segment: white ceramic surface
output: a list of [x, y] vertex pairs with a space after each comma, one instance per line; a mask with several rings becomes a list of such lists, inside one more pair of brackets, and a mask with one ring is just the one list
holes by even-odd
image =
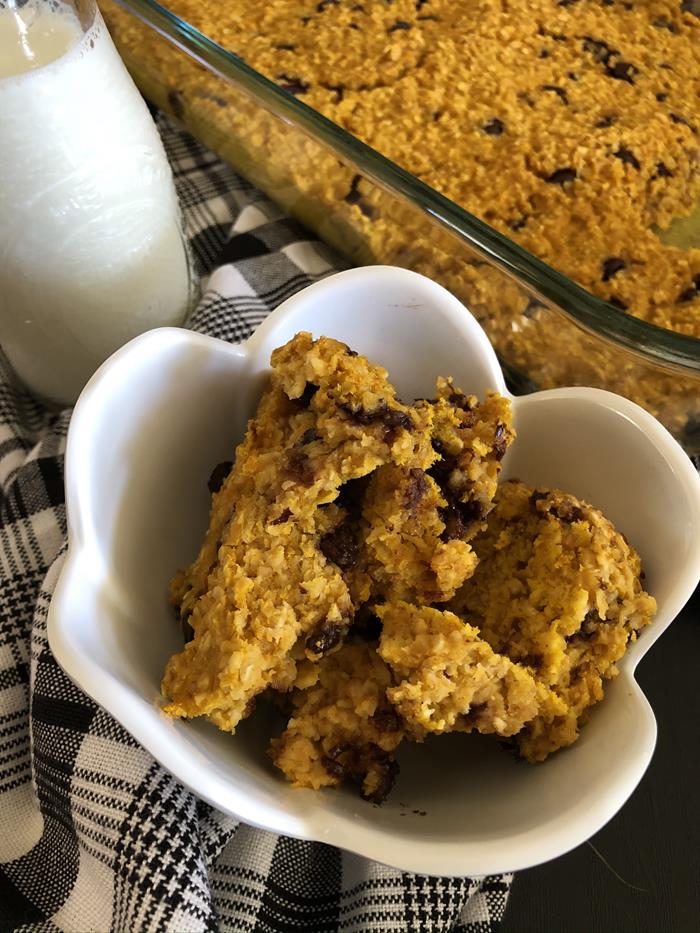
[[599, 390], [580, 388], [554, 390], [513, 399], [518, 438], [504, 460], [504, 474], [535, 484], [560, 486], [602, 508], [642, 553], [648, 588], [658, 601], [658, 616], [620, 663], [620, 672], [574, 746], [536, 767], [516, 762], [487, 736], [445, 736], [399, 749], [401, 772], [395, 789], [381, 809], [364, 802], [351, 790], [292, 790], [266, 759], [264, 730], [245, 722], [233, 738], [202, 721], [172, 721], [159, 712], [159, 682], [166, 660], [182, 643], [165, 591], [173, 570], [193, 558], [207, 523], [208, 501], [206, 482], [213, 465], [230, 457], [254, 408], [272, 349], [302, 329], [335, 337], [386, 366], [402, 398], [431, 395], [436, 375], [451, 374], [464, 390], [482, 395], [487, 388], [506, 389], [493, 349], [473, 317], [444, 288], [414, 273], [387, 267], [369, 267], [338, 273], [287, 300], [244, 345], [234, 346], [178, 329], [158, 329], [135, 339], [106, 362], [82, 393], [70, 425], [66, 465], [70, 549], [49, 614], [49, 640], [56, 658], [69, 675], [181, 781], [213, 805], [248, 822], [280, 833], [334, 844], [402, 869], [430, 874], [479, 875], [523, 868], [559, 856], [596, 832], [625, 802], [644, 773], [654, 749], [657, 723], [633, 675], [636, 664], [688, 600], [700, 576], [700, 480], [683, 451], [660, 424], [633, 403]]

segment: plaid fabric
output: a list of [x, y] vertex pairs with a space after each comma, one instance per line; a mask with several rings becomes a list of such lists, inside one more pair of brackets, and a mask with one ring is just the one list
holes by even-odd
[[[65, 520], [62, 467], [70, 410], [52, 415], [24, 394], [5, 365], [0, 376], [0, 930], [45, 933], [56, 931], [223, 931], [267, 933], [380, 933], [493, 930], [504, 913], [511, 877], [448, 879], [408, 875], [330, 847], [281, 837], [254, 829], [210, 808], [179, 785], [122, 728], [67, 679], [52, 657], [46, 638], [47, 610], [63, 559]], [[206, 274], [219, 262], [189, 323], [192, 328], [235, 342], [246, 338], [273, 308], [294, 292], [339, 267], [337, 260], [208, 151], [161, 119], [161, 130], [173, 167], [194, 254]]]

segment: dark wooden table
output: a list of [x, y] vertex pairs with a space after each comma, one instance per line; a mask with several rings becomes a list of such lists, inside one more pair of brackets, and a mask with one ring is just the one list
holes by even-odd
[[587, 844], [553, 862], [517, 874], [500, 933], [653, 933], [698, 933], [700, 929], [700, 589], [639, 666], [637, 677], [656, 714], [659, 735], [653, 761], [634, 795], [612, 821], [591, 840], [592, 846]]

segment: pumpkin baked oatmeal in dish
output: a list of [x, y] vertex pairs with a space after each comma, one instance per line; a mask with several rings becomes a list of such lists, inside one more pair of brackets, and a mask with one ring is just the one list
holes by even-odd
[[655, 612], [654, 600], [642, 590], [639, 555], [597, 510], [558, 490], [535, 490], [515, 481], [498, 485], [501, 462], [514, 438], [509, 399], [491, 391], [481, 400], [466, 394], [448, 378], [438, 378], [434, 398], [400, 401], [384, 370], [336, 340], [300, 333], [272, 354], [270, 378], [233, 461], [216, 467], [209, 482], [212, 494], [209, 526], [195, 561], [173, 579], [170, 596], [189, 635], [182, 649], [169, 659], [162, 684], [165, 713], [178, 718], [205, 717], [222, 730], [234, 733], [240, 721], [254, 713], [257, 699], [276, 699], [289, 723], [269, 744], [272, 761], [294, 785], [316, 789], [352, 781], [370, 802], [382, 802], [399, 770], [394, 754], [401, 741], [421, 741], [430, 733], [477, 732], [509, 738], [527, 760], [538, 761], [575, 740], [588, 708], [603, 697], [603, 680], [616, 675], [615, 663]]
[[[637, 4], [618, 0], [524, 0], [507, 4], [497, 0], [365, 0], [268, 0], [237, 0], [223, 8], [214, 0], [169, 0], [169, 9], [304, 102], [605, 300], [652, 323], [700, 337], [700, 229], [690, 250], [665, 242], [657, 235], [675, 219], [690, 214], [700, 198], [700, 12], [696, 0], [651, 0]], [[342, 199], [362, 218], [372, 244], [385, 236], [380, 208], [359, 177], [350, 186], [338, 172], [308, 180], [329, 199]], [[172, 74], [180, 106], [205, 106], [205, 96]], [[212, 111], [226, 109], [226, 98], [210, 102]]]
[[[345, 165], [329, 143], [330, 127], [298, 106], [289, 120], [281, 102], [269, 112], [248, 94], [248, 80], [228, 55], [233, 84], [199, 67], [107, 0], [108, 26], [144, 92], [331, 245], [358, 264], [385, 263], [411, 268], [440, 282], [465, 303], [480, 322], [520, 390], [592, 384], [628, 396], [658, 417], [691, 452], [700, 452], [698, 348], [646, 327], [628, 334], [629, 317], [700, 340], [700, 12], [696, 0], [660, 0], [632, 3], [622, 0], [521, 0], [507, 5], [497, 0], [366, 0], [271, 0], [266, 4], [245, 0], [223, 6], [211, 0], [168, 0], [172, 12], [235, 55], [285, 91], [343, 129]], [[511, 278], [473, 246], [475, 234], [465, 214], [456, 223], [461, 237], [429, 221], [426, 215], [445, 216], [436, 191], [501, 233], [494, 256], [512, 271], [511, 240], [569, 278], [555, 281], [529, 264], [527, 277]], [[351, 155], [358, 138], [392, 161], [365, 167]], [[401, 191], [413, 190], [409, 201], [399, 199], [394, 166], [409, 170]], [[574, 281], [611, 306], [590, 302], [573, 287]]]
[[640, 557], [600, 511], [559, 490], [537, 490], [518, 482], [507, 482], [500, 487], [486, 532], [474, 543], [480, 562], [453, 602], [452, 608], [476, 627], [495, 651], [502, 652], [525, 669], [565, 703], [565, 713], [554, 712], [556, 706], [549, 697], [543, 714], [533, 719], [515, 739], [521, 753], [531, 761], [543, 760], [551, 752], [576, 740], [585, 710], [603, 698], [603, 681], [617, 675], [616, 663], [656, 610], [655, 600], [643, 590]]

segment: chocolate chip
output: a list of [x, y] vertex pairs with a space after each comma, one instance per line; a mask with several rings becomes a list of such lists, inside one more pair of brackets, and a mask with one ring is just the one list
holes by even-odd
[[658, 102], [665, 102], [668, 97], [668, 93], [664, 92], [659, 92], [655, 94], [655, 97]]
[[627, 311], [629, 306], [622, 300], [615, 296], [608, 298], [609, 303], [620, 310]]
[[700, 297], [700, 293], [695, 285], [694, 285], [681, 292], [676, 300], [678, 304], [679, 303], [689, 302], [699, 297]]
[[379, 804], [385, 800], [392, 788], [394, 784], [399, 771], [399, 764], [388, 754], [374, 745], [376, 758], [374, 770], [380, 770], [380, 778], [374, 790], [370, 793], [362, 791], [363, 798], [373, 803]]
[[411, 511], [415, 509], [428, 490], [429, 486], [427, 480], [425, 472], [421, 469], [414, 468], [409, 470], [409, 480], [404, 495], [403, 504], [404, 508]]
[[320, 13], [324, 11], [328, 7], [339, 4], [339, 0], [320, 0], [316, 7], [316, 11]]
[[508, 448], [508, 439], [505, 435], [505, 426], [499, 423], [496, 428], [495, 433], [495, 441], [493, 445], [492, 452], [495, 459], [499, 461], [502, 460]]
[[684, 117], [680, 115], [673, 113], [669, 113], [669, 117], [674, 124], [687, 126], [694, 134], [698, 133], [696, 127], [692, 124]]
[[377, 730], [384, 733], [398, 732], [401, 728], [401, 720], [395, 709], [387, 703], [376, 709], [371, 721]]
[[224, 461], [216, 465], [212, 471], [207, 484], [210, 493], [215, 494], [220, 490], [225, 480], [229, 474], [233, 466], [232, 461]]
[[539, 52], [538, 56], [540, 59], [544, 59], [548, 58], [550, 53], [549, 52], [546, 48], [541, 48]]
[[550, 514], [567, 524], [582, 520], [583, 515], [582, 510], [571, 501], [566, 499], [552, 506], [549, 510]]
[[282, 43], [275, 46], [277, 50], [289, 51], [293, 51], [296, 49], [296, 45], [288, 43]]
[[495, 442], [492, 449], [493, 456], [496, 461], [501, 461], [507, 452], [508, 446], [507, 440], [504, 438], [500, 440]]
[[548, 494], [544, 492], [542, 492], [535, 490], [529, 497], [529, 503], [532, 511], [539, 512], [539, 509], [537, 509], [537, 503], [547, 498]]
[[380, 413], [378, 418], [386, 428], [393, 430], [399, 428], [407, 430], [413, 430], [414, 426], [410, 416], [406, 413], [396, 410], [388, 408]]
[[526, 226], [528, 219], [529, 218], [525, 215], [518, 218], [507, 221], [507, 226], [512, 230], [516, 232], [522, 229]]
[[545, 178], [546, 183], [557, 184], [563, 186], [571, 182], [577, 178], [577, 172], [574, 168], [566, 167], [557, 170]]
[[292, 513], [287, 507], [277, 518], [273, 520], [271, 524], [276, 525], [283, 524], [287, 522], [290, 518]]
[[523, 311], [523, 315], [528, 318], [534, 317], [539, 310], [546, 309], [546, 305], [539, 301], [531, 297]]
[[362, 175], [356, 175], [352, 177], [350, 189], [343, 199], [350, 204], [355, 204], [359, 202], [362, 196], [358, 189], [359, 184], [362, 179]]
[[568, 104], [569, 102], [568, 96], [565, 90], [559, 86], [551, 85], [542, 85], [542, 91], [554, 93], [561, 99], [564, 104]]
[[483, 129], [486, 134], [494, 136], [498, 136], [502, 135], [505, 129], [504, 123], [498, 118], [493, 118], [485, 124], [484, 123]]
[[609, 46], [605, 41], [596, 39], [587, 35], [583, 39], [583, 50], [591, 54], [597, 63], [608, 64], [610, 58], [614, 55], [619, 54], [617, 50]]
[[440, 514], [445, 527], [441, 535], [442, 540], [446, 541], [463, 539], [466, 533], [468, 525], [464, 522], [460, 511], [454, 503], [441, 510]]
[[327, 752], [321, 759], [322, 765], [330, 775], [338, 780], [350, 779], [361, 784], [371, 771], [379, 776], [374, 790], [369, 794], [362, 791], [362, 796], [371, 802], [379, 804], [384, 800], [394, 784], [398, 769], [398, 765], [390, 754], [373, 743], [369, 743], [359, 746], [354, 746], [349, 743], [339, 743]]
[[626, 263], [621, 257], [611, 257], [606, 259], [605, 259], [602, 265], [602, 281], [607, 282], [616, 274], [620, 271], [626, 269]]
[[480, 521], [484, 516], [484, 507], [480, 502], [471, 500], [465, 503], [458, 501], [451, 501], [447, 507], [440, 510], [440, 516], [445, 526], [441, 536], [442, 540], [462, 539], [475, 521]]
[[335, 564], [342, 570], [348, 570], [356, 565], [359, 554], [359, 546], [352, 528], [348, 522], [343, 522], [334, 530], [323, 535], [319, 542], [319, 548], [327, 560]]
[[178, 119], [182, 120], [185, 114], [184, 97], [180, 91], [173, 89], [168, 92], [167, 100], [174, 116]]
[[408, 414], [395, 409], [390, 408], [386, 402], [381, 402], [374, 410], [368, 411], [361, 407], [354, 409], [348, 404], [343, 403], [338, 406], [340, 410], [344, 411], [351, 419], [362, 425], [366, 426], [378, 423], [382, 424], [388, 433], [392, 433], [398, 429], [413, 430], [414, 424]]
[[609, 114], [604, 116], [596, 122], [595, 127], [598, 128], [608, 128], [616, 122], [617, 116], [613, 114]]
[[308, 652], [314, 655], [324, 655], [340, 644], [347, 630], [347, 625], [335, 622], [329, 622], [325, 620], [316, 625], [315, 627], [307, 637], [305, 643], [305, 647]]
[[338, 103], [342, 101], [344, 97], [344, 93], [345, 87], [341, 84], [336, 85], [326, 85], [327, 90], [332, 91], [336, 94], [335, 98], [334, 103]]
[[415, 7], [416, 11], [420, 11], [424, 5], [425, 5], [431, 1], [429, 0], [416, 0], [415, 5]]
[[330, 776], [338, 780], [342, 780], [346, 777], [346, 772], [344, 767], [340, 761], [334, 759], [329, 755], [321, 756], [321, 764]]
[[332, 760], [336, 761], [342, 756], [354, 752], [353, 746], [347, 742], [339, 743], [334, 746], [327, 752], [327, 756]]
[[613, 153], [613, 156], [620, 159], [624, 164], [628, 164], [632, 166], [638, 171], [641, 167], [640, 163], [632, 152], [624, 147], [620, 147], [617, 151]]
[[397, 20], [389, 27], [388, 32], [390, 33], [396, 31], [402, 31], [409, 30], [412, 28], [411, 24], [405, 21], [401, 20]]
[[305, 408], [309, 407], [312, 399], [318, 390], [319, 386], [310, 382], [307, 382], [303, 392], [295, 401], [296, 401]]
[[652, 24], [655, 28], [664, 29], [674, 34], [678, 34], [678, 29], [676, 25], [671, 21], [663, 17], [658, 17], [652, 21]]
[[460, 391], [452, 391], [448, 397], [448, 401], [453, 405], [467, 411], [471, 411], [473, 407], [470, 397]]
[[309, 90], [310, 85], [301, 79], [296, 77], [290, 77], [284, 73], [277, 75], [276, 79], [282, 89], [283, 89], [295, 96], [301, 95], [305, 93]]
[[639, 73], [639, 69], [632, 64], [618, 59], [613, 65], [607, 64], [605, 71], [606, 75], [612, 78], [625, 81], [634, 85], [634, 78]]
[[362, 179], [362, 175], [356, 175], [352, 177], [350, 189], [343, 199], [347, 203], [353, 205], [357, 205], [362, 213], [366, 216], [371, 218], [375, 213], [374, 208], [370, 205], [365, 203], [358, 187]]
[[656, 170], [652, 176], [652, 178], [673, 178], [673, 172], [663, 162], [659, 162], [656, 167]]
[[297, 449], [288, 452], [285, 472], [287, 477], [305, 486], [309, 486], [313, 484], [315, 478], [314, 473], [313, 466], [306, 453]]

